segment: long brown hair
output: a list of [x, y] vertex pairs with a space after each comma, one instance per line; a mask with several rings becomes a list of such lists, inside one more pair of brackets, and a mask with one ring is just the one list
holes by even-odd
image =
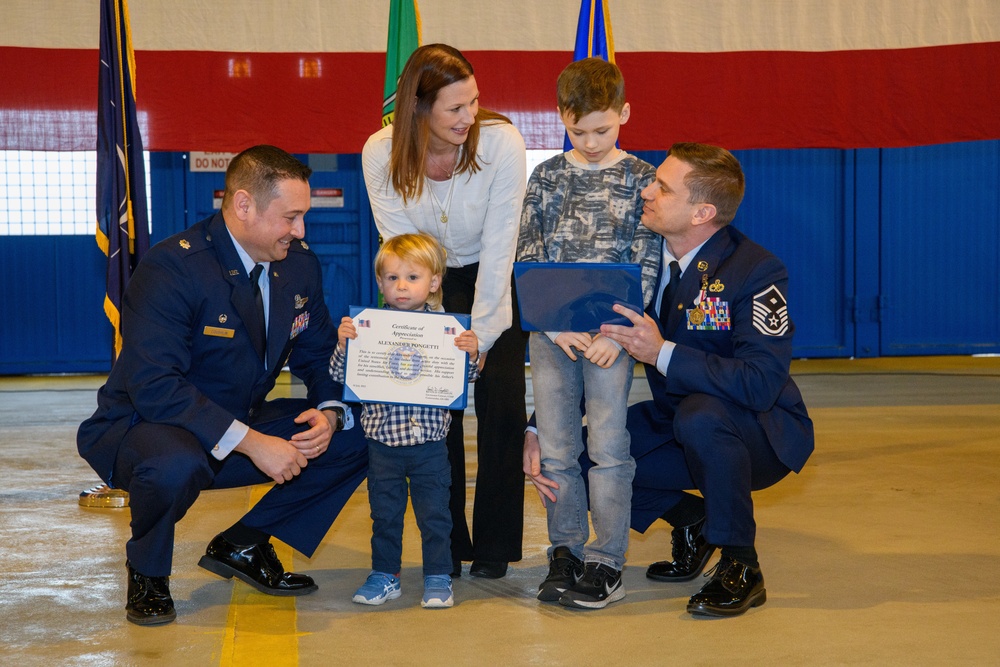
[[[429, 117], [440, 89], [473, 76], [473, 67], [459, 50], [444, 44], [428, 44], [415, 50], [406, 63], [398, 84], [393, 123], [393, 137], [389, 168], [391, 183], [394, 190], [402, 196], [404, 202], [421, 197], [424, 182], [426, 157], [430, 138]], [[482, 167], [476, 158], [481, 124], [485, 122], [511, 122], [507, 117], [480, 107], [474, 123], [470, 128], [454, 173], [476, 172]]]

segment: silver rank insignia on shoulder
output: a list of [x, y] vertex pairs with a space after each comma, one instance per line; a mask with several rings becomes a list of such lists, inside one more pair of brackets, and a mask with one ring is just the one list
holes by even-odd
[[774, 284], [753, 297], [753, 327], [762, 334], [772, 336], [784, 335], [788, 330], [789, 324], [786, 299]]
[[301, 297], [300, 295], [296, 294], [294, 298], [295, 300], [295, 306], [294, 306], [296, 310], [302, 309], [307, 302], [309, 297]]
[[299, 241], [302, 248], [306, 250], [309, 250], [309, 246], [308, 245], [304, 240], [301, 240]]
[[181, 239], [179, 242], [180, 247], [181, 247], [186, 250], [190, 249], [191, 245], [186, 239]]
[[225, 313], [221, 314], [220, 313], [218, 320], [220, 324], [222, 324], [226, 323], [228, 319], [227, 315]]

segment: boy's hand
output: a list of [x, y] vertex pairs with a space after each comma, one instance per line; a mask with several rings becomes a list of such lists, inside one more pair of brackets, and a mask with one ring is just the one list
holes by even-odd
[[648, 314], [635, 312], [624, 306], [616, 304], [612, 307], [615, 312], [625, 316], [632, 322], [632, 326], [603, 324], [601, 328], [601, 334], [608, 337], [622, 345], [627, 352], [638, 362], [655, 365], [660, 351], [664, 343], [657, 324]]
[[608, 368], [612, 366], [616, 360], [621, 350], [615, 343], [608, 338], [599, 334], [593, 337], [590, 347], [587, 350], [584, 356], [588, 360], [602, 368]]
[[338, 348], [343, 352], [346, 348], [346, 339], [357, 339], [357, 331], [352, 319], [352, 318], [346, 316], [342, 318], [340, 326], [338, 328]]
[[579, 352], [586, 352], [591, 344], [592, 339], [590, 334], [585, 332], [562, 332], [556, 337], [554, 341], [567, 355], [572, 360], [576, 362], [577, 358], [573, 351], [574, 346]]
[[455, 338], [455, 344], [457, 348], [469, 354], [474, 361], [478, 359], [479, 352], [478, 349], [478, 337], [470, 330], [465, 330]]

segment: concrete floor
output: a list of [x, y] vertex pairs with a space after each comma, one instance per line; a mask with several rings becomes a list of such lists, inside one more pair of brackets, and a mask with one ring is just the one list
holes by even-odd
[[[376, 609], [353, 604], [349, 598], [368, 572], [370, 527], [366, 491], [359, 489], [311, 561], [278, 546], [287, 568], [313, 574], [321, 590], [303, 598], [275, 598], [215, 577], [195, 565], [207, 542], [261, 496], [264, 488], [206, 492], [179, 526], [171, 585], [179, 617], [172, 625], [142, 629], [124, 621], [124, 544], [128, 534], [128, 509], [81, 509], [76, 496], [98, 480], [75, 452], [74, 435], [78, 423], [92, 411], [101, 378], [0, 378], [0, 462], [6, 476], [0, 490], [0, 665], [395, 665], [400, 664], [610, 665], [975, 665], [1000, 664], [1000, 580], [993, 568], [1000, 560], [1000, 359], [953, 358], [796, 362], [793, 368], [816, 423], [817, 450], [803, 472], [755, 496], [759, 551], [768, 589], [768, 603], [736, 619], [698, 620], [685, 613], [685, 602], [703, 583], [663, 584], [644, 579], [645, 565], [670, 555], [670, 534], [665, 523], [632, 538], [624, 577], [629, 597], [599, 612], [578, 612], [537, 602], [533, 593], [546, 572], [544, 514], [533, 491], [526, 493], [524, 557], [503, 580], [457, 579], [455, 609], [435, 611], [420, 609], [419, 537], [410, 514], [404, 543], [403, 597]], [[637, 378], [634, 399], [643, 398], [645, 381]]]

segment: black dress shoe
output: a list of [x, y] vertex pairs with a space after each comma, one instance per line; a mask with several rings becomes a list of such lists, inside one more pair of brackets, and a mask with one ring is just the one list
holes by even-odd
[[279, 596], [296, 596], [308, 594], [318, 589], [312, 578], [306, 575], [285, 572], [271, 544], [267, 542], [246, 546], [234, 545], [219, 534], [207, 547], [206, 554], [199, 561], [199, 566], [213, 573], [226, 578], [236, 577], [264, 593]]
[[504, 577], [508, 568], [508, 562], [501, 562], [480, 560], [472, 561], [469, 572], [471, 576], [482, 578], [497, 579]]
[[708, 544], [701, 533], [706, 519], [701, 520], [688, 526], [676, 528], [672, 531], [672, 561], [661, 561], [653, 563], [647, 568], [646, 577], [656, 580], [675, 582], [681, 582], [691, 580], [701, 573], [716, 547]]
[[169, 623], [175, 620], [176, 614], [173, 601], [169, 592], [168, 577], [149, 577], [140, 573], [133, 568], [130, 563], [126, 562], [128, 577], [126, 616], [128, 621], [138, 625], [157, 625]]
[[451, 574], [452, 578], [456, 578], [461, 577], [462, 573], [462, 560], [453, 560], [453, 569]]
[[691, 597], [686, 610], [693, 615], [716, 616], [735, 616], [743, 613], [752, 607], [758, 607], [766, 602], [766, 592], [760, 567], [751, 567], [724, 555], [710, 573], [712, 578], [698, 593]]

